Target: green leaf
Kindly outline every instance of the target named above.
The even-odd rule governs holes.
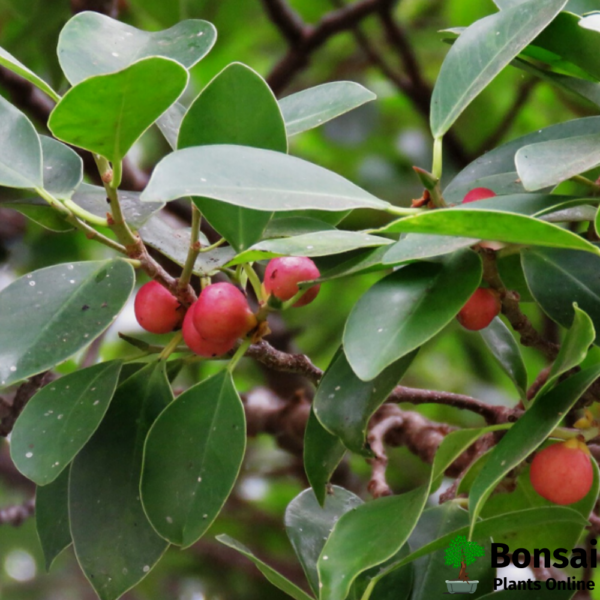
[[[587,519],[571,508],[554,505],[553,506],[541,507],[512,512],[478,521],[475,526],[472,539],[484,539],[503,534],[517,532],[522,528],[549,525],[556,528],[559,523],[574,523],[582,527],[588,524]],[[386,576],[393,571],[433,552],[443,549],[458,535],[469,535],[469,525],[467,525],[448,533],[421,547],[400,561],[390,565],[382,570],[376,579]]]
[[[173,150],[177,150],[177,140],[179,133],[179,128],[187,110],[185,106],[178,102],[176,102],[156,120],[156,124],[166,140]]]
[[[48,125],[53,134],[63,141],[101,155],[114,163],[120,162],[133,145],[150,125],[172,104],[176,101],[187,85],[188,75],[184,68],[173,60],[157,57],[143,59],[116,73],[95,76],[85,80],[69,90],[51,113]],[[154,85],[159,80],[161,85]]]
[[[384,270],[389,270],[390,266],[382,263],[389,246],[381,246],[370,250],[334,256],[334,260],[330,262],[328,260],[328,265],[325,269],[321,269],[321,277],[315,281],[322,282],[327,281]],[[332,266],[328,266],[333,262]]]
[[[429,486],[423,486],[398,496],[389,496],[361,505],[347,513],[338,520],[321,553],[318,563],[319,578],[322,585],[320,599],[325,600],[345,600],[352,584],[360,573],[391,558],[407,540],[415,525],[424,507]]]
[[[172,543],[188,547],[203,535],[217,516],[230,493],[238,476],[245,450],[246,431],[244,410],[228,370],[224,371],[192,387],[176,399],[161,415],[148,434],[144,452],[144,465],[141,487],[144,509],[153,526],[160,535]]]
[[[589,347],[593,344],[596,336],[594,326],[589,316],[574,303],[573,307],[574,311],[574,316],[573,323],[562,341],[558,355],[552,365],[546,382],[535,396],[541,396],[548,391],[561,375],[576,367],[582,363],[587,355]]]
[[[585,28],[580,25],[581,20],[579,16],[568,12],[562,12],[549,27],[536,38],[533,45],[553,53],[564,61],[568,61],[596,79],[600,78],[600,61],[597,51],[597,46],[600,39],[597,32]]]
[[[566,4],[566,0],[530,0],[477,21],[465,30],[451,48],[443,64],[433,92],[431,115],[431,130],[435,138],[443,136],[470,103],[496,76],[513,59],[551,22]]]
[[[438,449],[431,472],[429,483],[402,495],[385,497],[359,506],[339,519],[327,541],[319,558],[318,569],[322,585],[320,600],[345,600],[353,581],[362,573],[389,560],[398,553],[412,532],[425,506],[430,490],[436,489],[449,465],[481,435],[505,427],[497,426],[471,430],[461,430],[448,434]],[[367,599],[381,577],[374,574],[362,598]]]
[[[376,283],[355,305],[346,323],[343,340],[346,356],[354,372],[364,381],[372,380],[387,367],[420,346],[442,330],[456,315],[477,288],[481,280],[482,268],[479,256],[470,250],[456,252],[440,263],[416,263],[402,268]]]
[[[594,275],[600,268],[600,258],[586,253],[572,251],[535,248],[521,251],[521,257],[527,283],[534,298],[548,316],[564,327],[569,328],[573,322],[574,315],[573,302],[577,303],[580,309],[587,313],[593,322],[596,331],[600,331],[600,281]]]
[[[44,556],[46,571],[49,571],[54,561],[72,542],[69,524],[68,499],[69,469],[65,469],[51,484],[36,488],[35,509],[36,530],[41,544]]]
[[[0,386],[7,386],[48,369],[60,363],[91,342],[111,324],[128,299],[134,284],[134,272],[132,266],[120,259],[108,261],[92,261],[57,265],[39,270],[18,279],[0,292]]]
[[[42,79],[19,61],[11,54],[3,48],[0,48],[0,65],[18,75],[38,88],[56,102],[60,101],[60,96]]]
[[[147,520],[140,499],[139,484],[142,468],[143,445],[150,426],[172,399],[172,393],[165,375],[164,362],[155,362],[149,364],[120,384],[105,418],[97,431],[73,462],[69,487],[69,510],[75,551],[80,566],[101,600],[115,600],[144,578],[164,553],[168,544],[158,536]]]
[[[452,203],[462,202],[464,195],[473,188],[482,186],[490,188],[498,194],[511,194],[525,191],[516,173],[515,160],[515,154],[521,148],[528,145],[551,140],[555,140],[596,133],[600,133],[600,117],[587,117],[553,125],[516,139],[484,154],[462,170],[444,190],[444,197],[447,202]]]
[[[239,552],[254,563],[259,570],[266,578],[273,585],[296,600],[314,600],[309,595],[293,583],[258,558],[246,547],[236,540],[225,534],[223,534],[215,537],[219,542]]]
[[[336,174],[321,167],[297,158],[273,151],[248,147],[225,145],[208,146],[189,148],[171,153],[159,162],[141,199],[145,201],[166,201],[189,195],[208,197],[235,205],[266,211],[285,211],[315,209],[335,212],[358,208],[369,208],[386,210],[390,203],[380,200]]]
[[[209,52],[215,43],[217,34],[213,25],[203,20],[185,20],[167,30],[149,33],[95,12],[87,11],[76,15],[69,20],[62,30],[59,39],[57,52],[60,64],[69,82],[74,85],[90,77],[123,70],[138,60],[150,57],[164,57],[180,63],[183,67],[191,68]],[[156,79],[161,86],[165,83],[163,79]]]
[[[327,494],[327,486],[332,475],[344,456],[346,449],[339,438],[328,432],[320,423],[316,417],[312,409],[307,424],[304,437],[303,460],[304,468],[309,482],[320,505],[324,505]]]
[[[417,352],[411,352],[390,365],[374,379],[368,382],[362,381],[355,375],[342,349],[340,349],[332,361],[319,385],[313,404],[313,409],[318,419],[325,428],[340,439],[347,448],[354,452],[362,454],[370,454],[365,445],[366,431],[370,418],[386,399],[408,369]]]
[[[527,373],[524,361],[519,347],[512,333],[499,317],[495,317],[489,326],[480,331],[481,336],[488,349],[503,370],[508,376],[514,384],[519,394],[522,399],[526,397],[528,386]]]
[[[503,478],[540,446],[589,387],[600,375],[600,365],[583,370],[572,376],[538,399],[530,408],[512,427],[494,449],[485,465],[473,484],[469,497],[469,505],[471,517],[471,531],[475,525],[484,503]]]
[[[286,153],[288,148],[285,124],[276,98],[266,82],[257,72],[242,64],[234,62],[221,71],[204,89],[189,108],[181,124],[178,140],[178,148],[216,144],[228,144],[254,147]],[[247,248],[259,240],[271,217],[271,213],[244,208],[235,208],[209,198],[195,198],[194,200],[213,227],[239,251]]]
[[[366,103],[376,99],[376,95],[359,84],[351,81],[339,81],[324,84],[301,91],[281,99],[279,103],[284,118],[288,136],[292,136],[319,126]]]
[[[454,208],[427,212],[397,220],[379,231],[380,233],[407,232],[460,236],[518,244],[582,250],[596,254],[600,252],[594,245],[575,234],[556,225],[524,215],[500,212],[495,210],[465,209]]]
[[[47,136],[40,136],[43,156],[43,188],[57,199],[65,200],[70,199],[83,180],[83,161],[71,148]]]
[[[42,187],[43,182],[42,171],[42,152],[40,139],[33,125],[26,116],[0,95],[0,138],[6,142],[0,145],[0,186],[15,188],[29,188]]]
[[[153,215],[138,232],[145,243],[154,248],[181,266],[185,264],[190,246],[191,234],[191,228],[174,229],[158,215]],[[222,246],[207,252],[200,253],[195,263],[193,270],[194,274],[201,276],[212,275],[216,270],[229,262],[235,255],[235,250],[230,246]],[[204,246],[208,243],[205,239]]]
[[[464,526],[468,526],[468,513],[454,502],[447,502],[443,504],[427,509],[422,516],[409,539],[411,547],[421,548],[437,540],[446,534]],[[444,548],[440,549],[416,560],[414,564],[415,570],[415,581],[411,600],[429,600],[436,597],[440,592],[440,579],[438,574],[447,573],[447,579],[455,579],[459,572],[452,576],[450,569],[445,563],[445,555]],[[476,592],[471,596],[477,598],[492,590],[495,571],[487,558],[491,549],[490,538],[482,540],[485,550],[486,558],[469,565],[468,571],[470,580],[479,580]]]
[[[465,247],[471,246],[477,243],[478,239],[470,238],[451,237],[435,235],[411,234],[407,234],[398,242],[389,247],[386,251],[382,262],[387,265],[393,265],[441,256],[448,254]]]
[[[557,184],[568,179],[573,176],[590,170],[600,164],[600,134],[591,134],[566,139],[543,142],[523,147],[517,153],[515,159],[518,173],[526,190],[533,191]]]
[[[293,499],[287,507],[285,513],[285,524],[287,535],[302,566],[313,591],[318,597],[319,591],[319,578],[317,568],[317,562],[327,539],[334,526],[341,516],[356,507],[363,504],[362,500],[353,493],[338,486],[333,486],[331,491],[326,497],[324,505],[320,505],[311,488],[305,490]]]
[[[234,265],[281,256],[305,256],[310,257],[325,256],[342,253],[362,248],[366,248],[392,244],[392,240],[355,231],[327,230],[290,237],[261,241],[237,256],[231,261],[230,265]]]
[[[11,436],[11,458],[19,471],[40,486],[51,483],[71,462],[97,429],[107,410],[115,390],[121,368],[121,361],[111,361],[75,371],[44,387],[28,402],[16,423]]]
[[[329,223],[313,218],[308,217],[294,216],[288,217],[288,213],[283,213],[287,216],[281,217],[275,216],[269,223],[262,235],[266,239],[295,236],[322,231],[335,230],[335,227]]]
[[[141,227],[151,218],[153,214],[161,209],[165,204],[161,202],[154,203],[144,202],[140,202],[140,192],[125,191],[119,190],[119,198],[122,211],[126,220],[129,225],[136,229]],[[78,205],[94,215],[101,217],[106,217],[107,208],[106,195],[106,191],[103,187],[82,183],[73,196],[72,200]]]
[[[24,198],[20,200],[4,201],[0,202],[0,207],[15,210],[48,230],[61,233],[74,230],[74,227],[62,218],[62,216],[46,202],[38,198]]]

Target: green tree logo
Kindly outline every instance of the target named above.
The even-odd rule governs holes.
[[[459,575],[458,579],[465,582],[469,581],[466,567],[475,562],[478,557],[484,557],[484,548],[478,544],[472,541],[467,541],[467,537],[459,535],[453,539],[449,546],[445,551],[445,564],[460,569]]]

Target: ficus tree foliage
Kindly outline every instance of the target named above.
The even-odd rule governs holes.
[[[498,1],[498,12],[445,35],[451,45],[433,91],[430,124],[434,150],[431,170],[415,169],[425,192],[409,209],[384,201],[332,171],[288,154],[288,139],[375,99],[375,95],[356,83],[340,81],[305,90],[278,100],[260,75],[242,62],[229,64],[188,104],[181,101],[192,68],[211,51],[217,32],[207,21],[187,20],[164,32],[148,33],[95,13],[80,12],[63,27],[56,52],[70,87],[62,96],[5,50],[0,50],[0,63],[56,101],[47,125],[53,137],[39,135],[26,115],[0,96],[0,186],[27,192],[10,206],[52,231],[80,233],[114,252],[109,260],[61,263],[25,274],[0,292],[0,387],[10,388],[53,369],[99,338],[119,315],[143,273],[162,284],[187,308],[211,281],[230,281],[254,299],[258,325],[228,356],[217,359],[212,375],[175,396],[171,383],[183,366],[199,360],[173,331],[159,346],[129,337],[130,354],[70,372],[43,385],[24,407],[10,436],[11,456],[18,470],[37,485],[37,528],[48,566],[71,543],[84,575],[102,600],[116,600],[151,572],[170,545],[187,548],[204,536],[224,505],[238,477],[246,446],[245,410],[232,375],[244,354],[278,369],[306,374],[317,387],[304,439],[304,466],[309,485],[285,510],[285,530],[307,577],[307,593],[227,534],[216,539],[253,561],[269,582],[297,600],[422,598],[442,583],[443,550],[457,535],[483,546],[506,539],[522,548],[573,547],[584,536],[598,493],[598,474],[584,499],[567,507],[553,504],[533,493],[527,476],[528,458],[549,440],[598,437],[598,424],[581,409],[598,399],[599,363],[592,348],[600,322],[599,184],[584,174],[600,164],[600,116],[576,119],[536,131],[493,150],[468,165],[446,186],[442,186],[444,139],[457,119],[504,68],[518,68],[600,105],[600,18],[569,13],[566,0]],[[488,350],[513,383],[521,402],[511,409],[476,405],[488,426],[451,430],[430,450],[432,466],[427,483],[393,496],[385,481],[384,442],[398,415],[392,412],[373,426],[372,415],[402,398],[399,384],[422,346],[447,327],[479,287],[488,287],[501,302],[503,315],[479,332]],[[312,257],[322,270],[319,280],[302,283],[302,288],[372,272],[381,275],[348,313],[342,344],[323,375],[305,357],[277,352],[266,342],[269,314],[290,307],[268,296],[260,279],[264,261],[281,256]],[[173,150],[157,164],[142,194],[120,191],[124,158],[146,130],[156,124]],[[371,498],[366,501],[329,481],[347,451],[372,463]],[[157,217],[166,203],[183,197],[192,205],[192,228],[176,234]],[[543,339],[521,310],[522,301],[533,302],[564,331],[561,345]],[[539,349],[551,363],[530,389],[519,343]],[[427,509],[428,499],[459,459],[464,465],[451,500]],[[344,230],[341,220],[357,208],[378,212],[386,224],[371,230]],[[83,182],[82,159],[72,147],[92,152],[104,187]],[[484,559],[476,564],[479,597],[491,593],[493,573]],[[496,196],[461,206],[465,194],[478,186],[492,189]],[[181,267],[175,278],[161,266],[157,252]],[[222,238],[211,245],[199,228],[208,222]],[[509,481],[517,489],[501,503],[494,492]],[[575,180],[580,193],[563,194],[560,185]]]

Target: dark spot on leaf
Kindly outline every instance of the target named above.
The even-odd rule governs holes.
[[[101,306],[101,308],[105,308],[108,307],[108,303],[107,302],[103,302]]]
[[[90,309],[89,305],[85,304],[83,305],[81,310],[84,311],[86,311]]]

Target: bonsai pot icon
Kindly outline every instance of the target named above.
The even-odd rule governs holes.
[[[467,537],[459,535],[453,539],[449,546],[445,551],[445,564],[460,569],[457,580],[446,580],[447,587],[449,594],[462,593],[474,593],[477,588],[478,580],[469,580],[466,567],[474,562],[480,557],[484,557],[484,548],[475,542],[467,541]]]

